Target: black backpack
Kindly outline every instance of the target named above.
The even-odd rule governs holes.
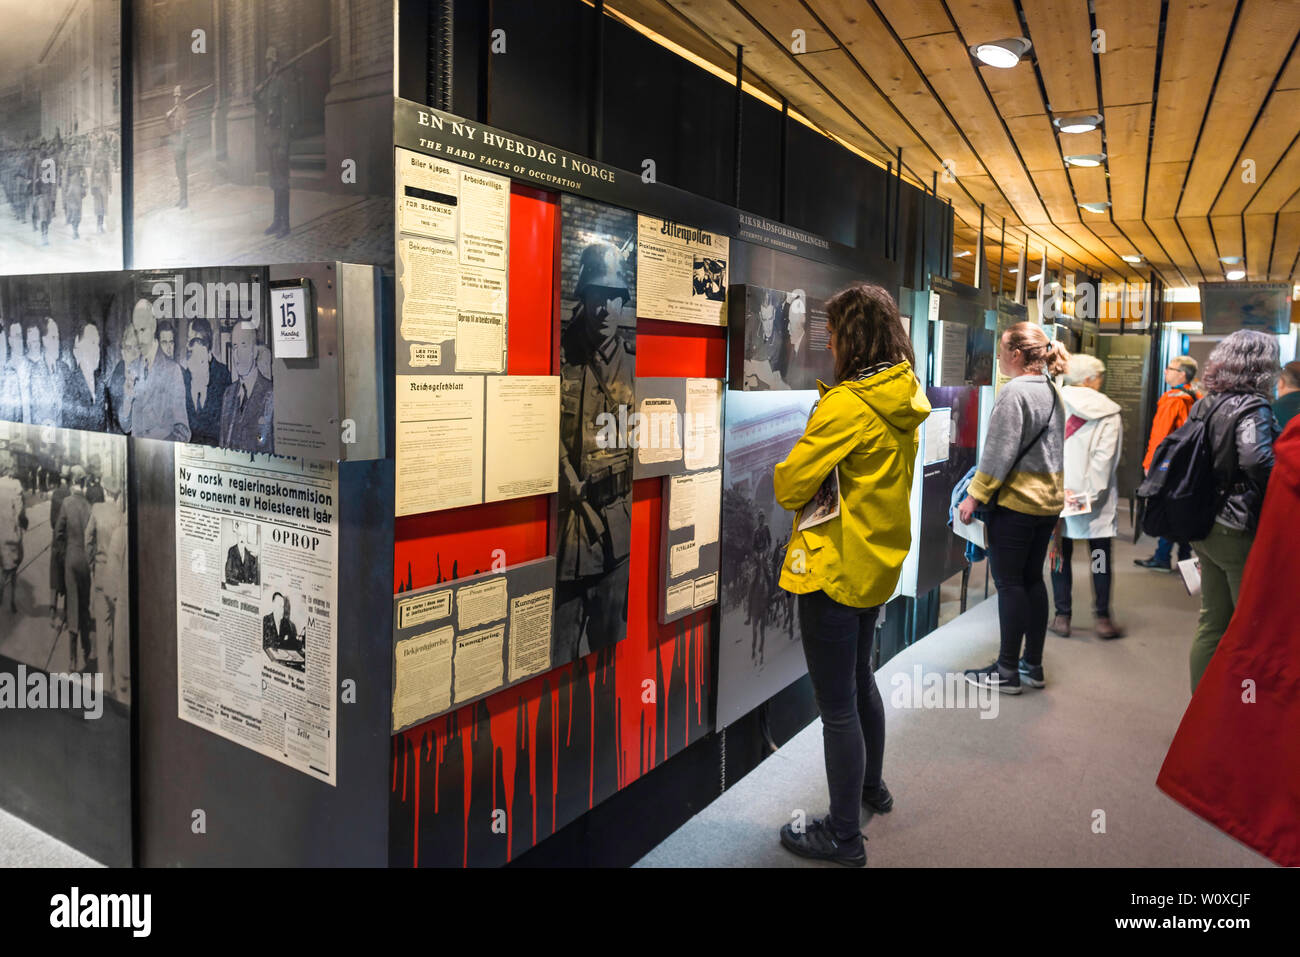
[[[1205,417],[1190,419],[1163,439],[1153,456],[1150,470],[1136,492],[1142,507],[1141,528],[1149,536],[1182,542],[1200,541],[1207,538],[1213,526],[1224,496],[1215,474],[1209,423],[1222,402],[1218,402]]]

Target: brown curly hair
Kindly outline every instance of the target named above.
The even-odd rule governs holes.
[[[1024,358],[1024,370],[1055,376],[1067,370],[1071,356],[1063,343],[1049,339],[1041,326],[1029,321],[1023,321],[1010,326],[1003,335],[1006,353],[1020,351]]]
[[[842,382],[881,362],[888,362],[892,365],[904,361],[915,367],[914,355],[908,331],[903,327],[897,303],[889,292],[879,285],[863,283],[850,286],[831,297],[826,304],[831,335],[835,346],[835,380]]]

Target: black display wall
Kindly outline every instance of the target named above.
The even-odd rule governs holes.
[[[451,112],[639,172],[645,159],[654,159],[657,181],[802,228],[848,246],[883,252],[897,218],[897,258],[904,262],[904,286],[945,265],[950,207],[920,190],[902,183],[895,218],[890,173],[800,122],[783,118],[779,110],[746,93],[740,109],[739,202],[736,181],[736,88],[606,15],[601,22],[603,49],[596,44],[597,10],[579,0],[454,0],[453,65]],[[441,0],[402,0],[399,89],[404,97],[434,105],[437,84],[428,83],[428,63],[436,62]],[[928,268],[921,269],[917,246],[922,206],[927,209]],[[497,30],[506,52],[481,55]],[[592,115],[598,112],[602,120],[593,130]]]
[[[899,262],[902,287],[923,289],[930,273],[948,275],[952,208],[921,190],[896,180],[890,173],[747,93],[738,115],[734,84],[680,57],[580,0],[401,0],[398,89],[401,96],[630,170],[642,171],[644,159],[654,159],[657,181],[809,231],[876,257],[887,253]],[[514,864],[631,864],[802,728],[817,714],[806,676],[724,730],[708,735],[518,857]],[[903,609],[892,606],[881,648],[887,658],[902,645]],[[438,63],[439,43],[451,39],[451,82],[447,85],[429,65]],[[496,32],[505,52],[488,53]],[[455,13],[449,25],[441,18],[449,5]]]

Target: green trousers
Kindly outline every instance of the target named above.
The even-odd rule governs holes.
[[[1248,555],[1254,538],[1254,534],[1230,529],[1216,522],[1207,539],[1191,544],[1200,561],[1201,583],[1201,606],[1198,626],[1189,655],[1191,687],[1194,692],[1228,626],[1234,612]]]

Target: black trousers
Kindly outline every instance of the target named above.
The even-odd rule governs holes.
[[[1023,656],[1030,665],[1041,665],[1048,618],[1048,598],[1044,575],[1044,564],[1057,517],[1029,515],[996,505],[986,523],[990,570],[998,592],[1000,631],[1000,648],[998,662],[1004,671],[1016,672],[1023,648]]]
[[[878,607],[856,608],[838,603],[820,590],[798,595],[798,611],[803,647],[814,692],[823,723],[824,753],[830,798],[831,828],[843,839],[860,832],[860,805],[864,788],[873,790],[880,785],[884,750],[884,707],[870,663]]]
[[[1094,598],[1094,613],[1096,618],[1109,618],[1112,575],[1111,550],[1112,538],[1088,539],[1089,550],[1088,559],[1092,574]],[[1053,570],[1051,574],[1056,613],[1067,618],[1071,617],[1072,601],[1072,571],[1073,539],[1062,538],[1061,571]]]

